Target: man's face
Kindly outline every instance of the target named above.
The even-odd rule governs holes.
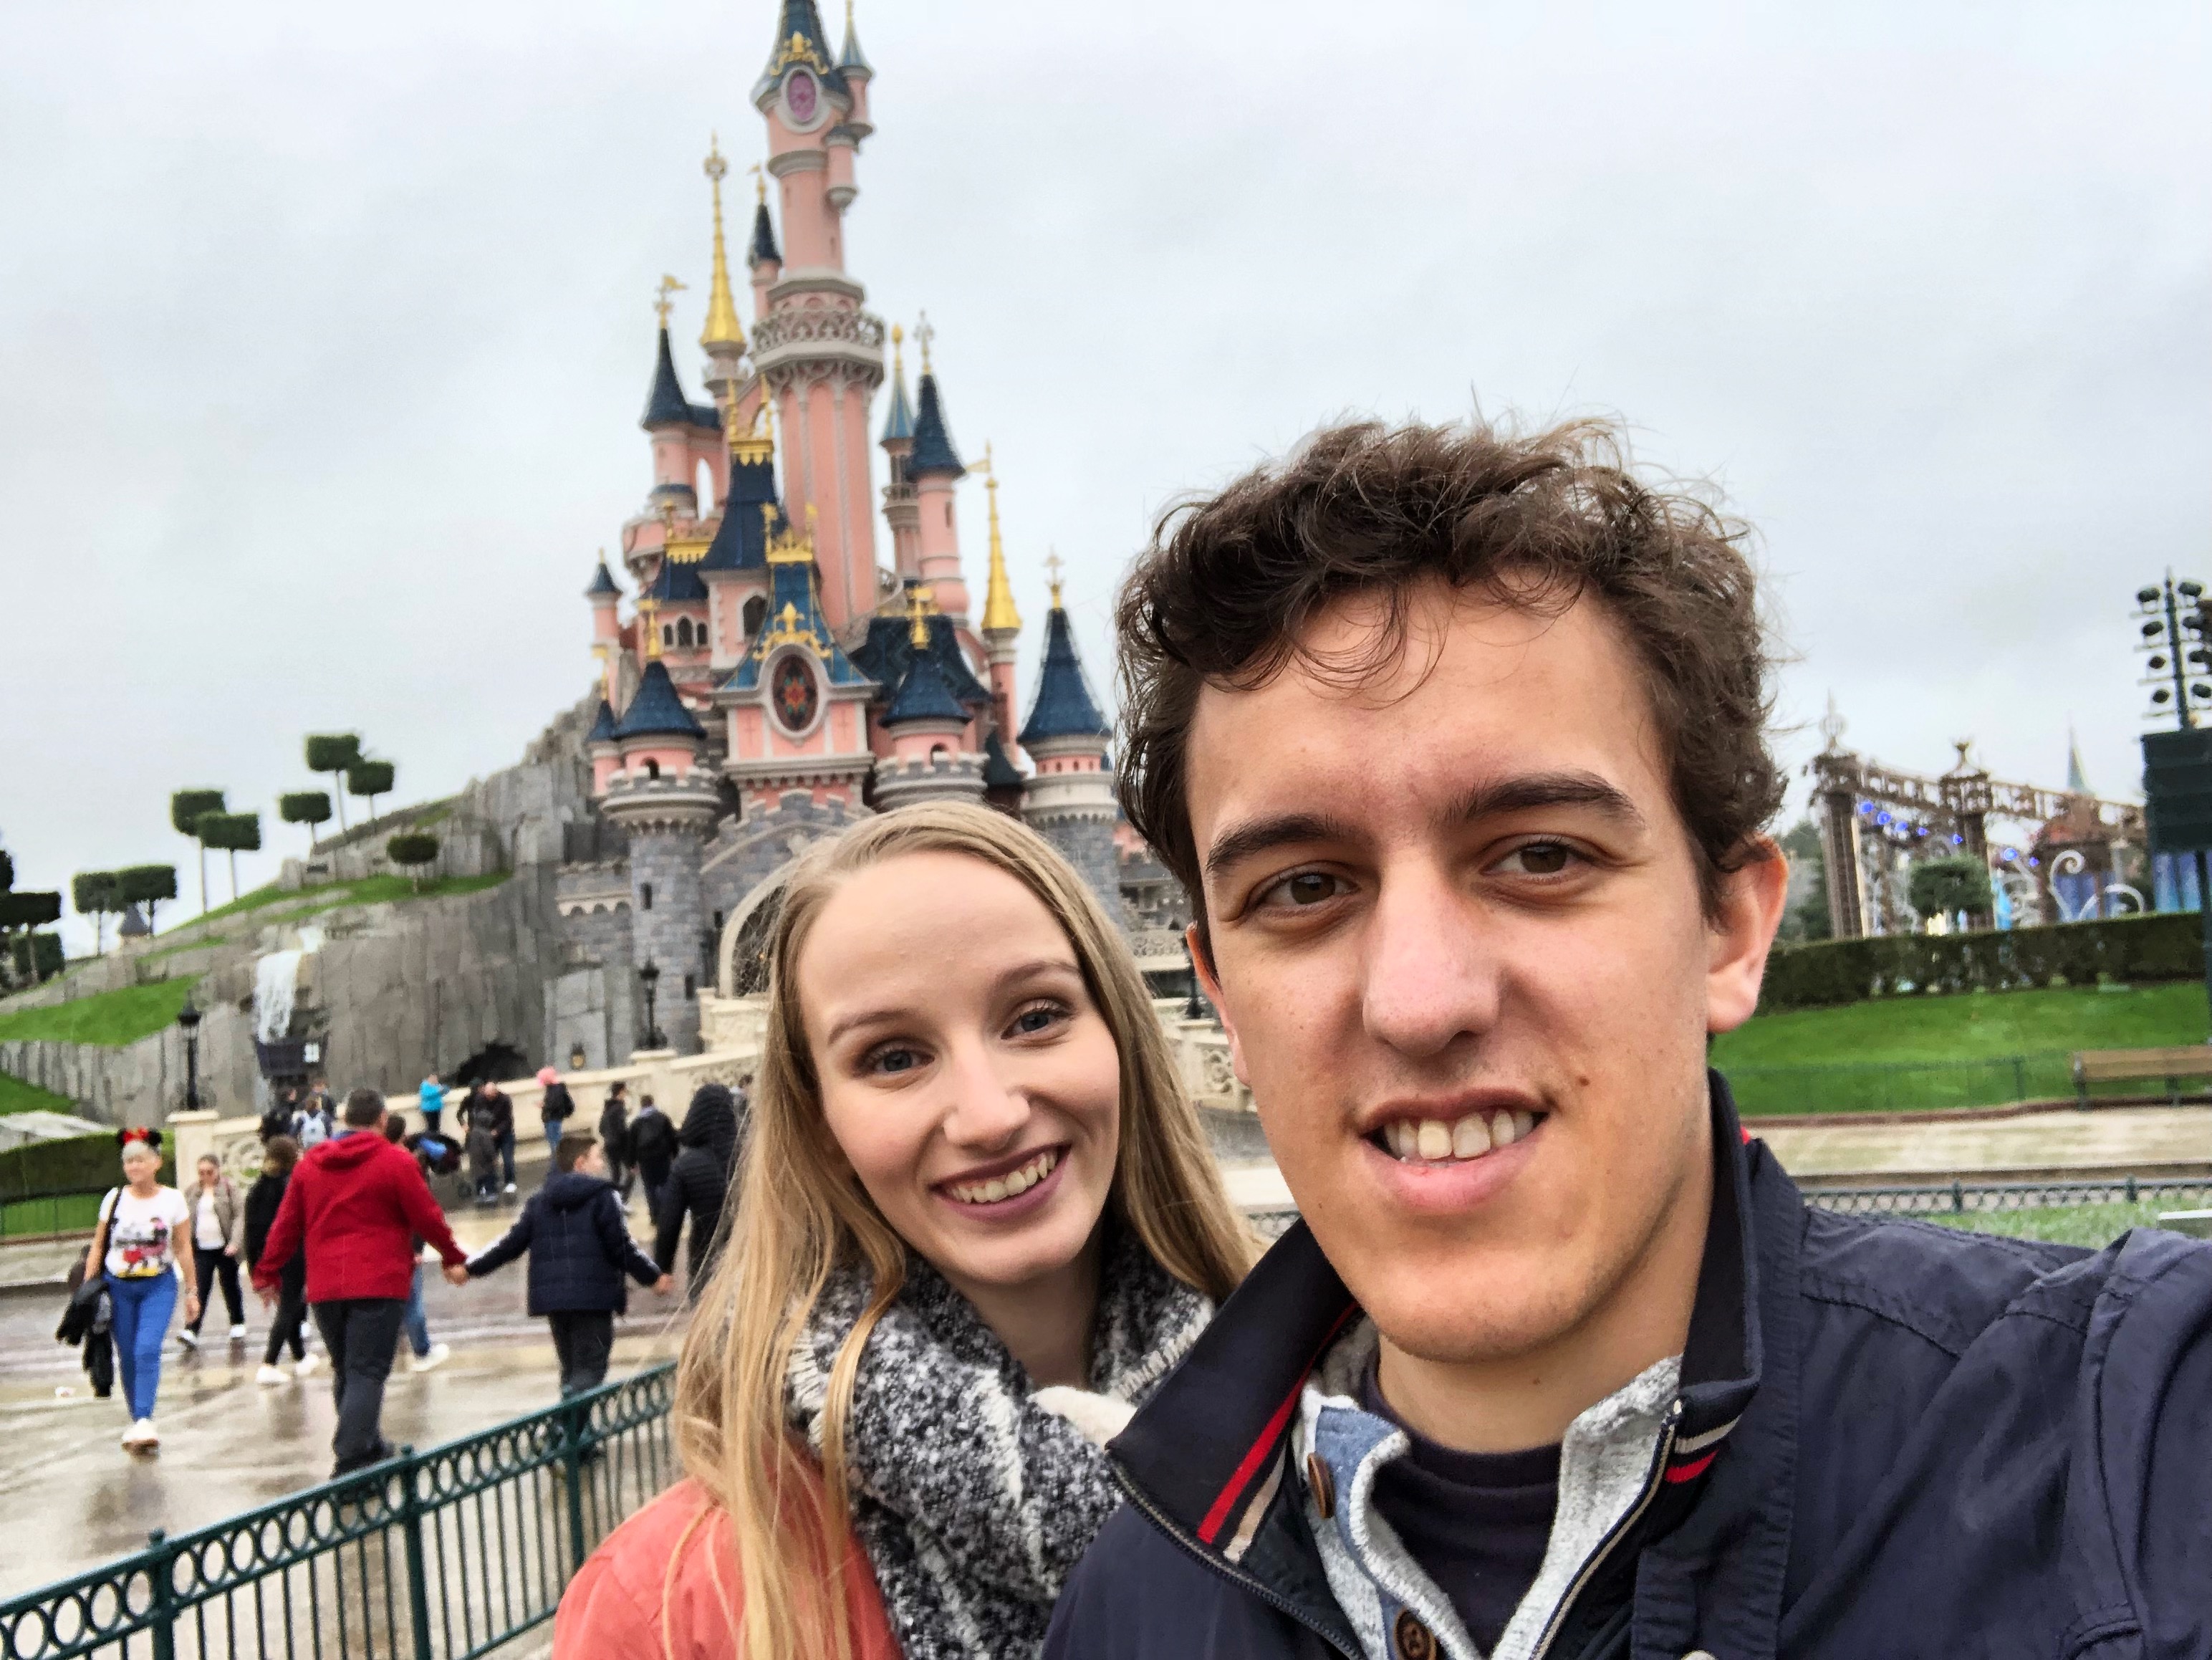
[[[1704,1069],[1705,1037],[1749,1017],[1779,902],[1778,871],[1734,885],[1718,926],[1703,915],[1693,847],[1672,805],[1647,698],[1628,647],[1591,602],[1542,617],[1436,586],[1416,591],[1405,651],[1375,677],[1350,688],[1294,666],[1257,690],[1204,690],[1191,731],[1186,775],[1212,951],[1209,984],[1286,1183],[1323,1250],[1388,1340],[1412,1354],[1443,1363],[1498,1360],[1542,1349],[1638,1293],[1638,1274],[1656,1259],[1693,1265],[1706,1218],[1710,1142]],[[1304,642],[1325,658],[1367,647],[1377,611],[1356,599],[1322,613]]]

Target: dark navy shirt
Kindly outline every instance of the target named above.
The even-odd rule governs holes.
[[[1558,1444],[1502,1454],[1468,1453],[1444,1447],[1414,1432],[1384,1402],[1372,1362],[1361,1380],[1362,1408],[1403,1429],[1411,1444],[1409,1453],[1381,1469],[1371,1493],[1376,1508],[1455,1608],[1474,1641],[1486,1655],[1492,1651],[1542,1566],[1556,1506],[1560,1450]]]

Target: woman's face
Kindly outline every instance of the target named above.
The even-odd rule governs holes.
[[[1111,1033],[1086,990],[1073,948],[1042,903],[1016,878],[964,854],[927,851],[888,860],[853,876],[823,905],[800,953],[795,977],[829,1129],[861,1184],[896,1231],[957,1287],[1011,1289],[1064,1271],[1086,1250],[1109,1197],[1118,1150],[1120,1061]]]
[[[203,1158],[197,1164],[199,1184],[204,1188],[214,1186],[219,1180],[220,1170],[216,1160],[212,1158]]]
[[[159,1155],[142,1143],[134,1142],[124,1149],[120,1158],[125,1182],[136,1185],[143,1185],[155,1182],[158,1177],[160,1160]]]

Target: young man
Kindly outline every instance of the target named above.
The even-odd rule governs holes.
[[[580,1132],[564,1137],[554,1151],[556,1172],[528,1200],[508,1233],[468,1261],[465,1270],[471,1278],[487,1274],[528,1253],[528,1311],[548,1320],[561,1370],[561,1390],[564,1398],[598,1387],[605,1378],[612,1344],[614,1316],[627,1310],[626,1273],[664,1297],[674,1283],[632,1240],[599,1144],[592,1134]]]
[[[1342,429],[1178,516],[1133,574],[1119,611],[1127,813],[1194,897],[1192,950],[1302,1216],[1113,1448],[1133,1502],[1108,1523],[1062,1597],[1046,1653],[1061,1660],[1316,1656],[1408,1660],[1654,1656],[2205,1655],[2212,1643],[2212,1248],[2147,1230],[2100,1254],[1808,1208],[1703,1064],[1707,1038],[1750,1017],[1787,883],[1766,825],[1784,787],[1764,742],[1770,660],[1739,527],[1621,471],[1610,433],[1588,425],[1522,438],[1484,430]]]
[[[429,1242],[444,1261],[450,1282],[465,1283],[465,1258],[411,1154],[386,1140],[384,1098],[366,1088],[351,1091],[343,1109],[342,1133],[302,1158],[288,1184],[252,1274],[265,1303],[273,1299],[287,1263],[303,1249],[307,1259],[306,1297],[331,1363],[337,1422],[333,1441],[336,1477],[393,1456],[380,1431],[380,1405],[402,1328],[415,1262],[416,1237]]]

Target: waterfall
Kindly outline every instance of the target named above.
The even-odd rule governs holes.
[[[295,1005],[299,964],[304,953],[297,949],[269,953],[258,960],[254,998],[255,1036],[264,1043],[281,1042],[288,1034]]]

